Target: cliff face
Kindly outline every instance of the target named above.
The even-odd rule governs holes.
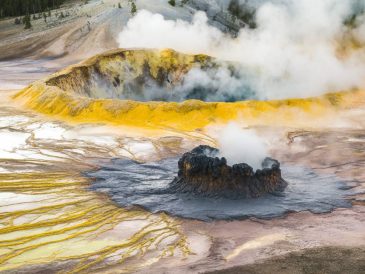
[[[232,166],[227,165],[226,159],[217,157],[219,150],[208,146],[198,146],[190,152],[185,153],[179,161],[178,166],[179,170],[178,175],[171,184],[171,187],[174,191],[186,193],[192,193],[207,196],[219,196],[236,198],[240,197],[247,198],[255,198],[267,193],[272,193],[284,190],[288,183],[281,177],[280,163],[276,160],[267,157],[263,162],[261,170],[253,171],[252,167],[244,163],[236,164]]]

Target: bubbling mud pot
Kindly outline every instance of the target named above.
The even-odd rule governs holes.
[[[268,192],[257,198],[250,198],[240,196],[214,195],[204,195],[200,192],[183,192],[176,189],[176,177],[179,158],[168,158],[157,162],[141,163],[127,159],[115,159],[104,165],[98,170],[86,173],[94,179],[91,190],[108,194],[111,199],[121,207],[133,208],[134,206],[141,207],[154,213],[159,212],[164,212],[174,216],[193,219],[197,219],[205,221],[216,220],[244,219],[252,217],[268,219],[282,216],[290,212],[309,211],[313,213],[326,213],[338,208],[351,208],[351,202],[346,196],[353,194],[352,186],[333,175],[325,175],[316,173],[312,169],[300,166],[288,165],[282,165],[282,175],[289,184],[280,191]]]

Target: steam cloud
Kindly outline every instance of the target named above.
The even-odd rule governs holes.
[[[219,145],[220,153],[219,157],[224,157],[227,159],[227,163],[231,165],[239,163],[246,163],[253,167],[254,170],[263,168],[261,164],[264,159],[268,156],[266,147],[264,141],[259,138],[254,130],[250,129],[243,129],[236,123],[231,122],[227,125],[220,131],[221,133],[218,137],[218,141]]]
[[[192,86],[196,83],[206,82],[214,85],[219,94],[222,86],[226,93],[236,94],[238,98],[245,97],[241,94],[248,91],[242,87],[249,87],[259,99],[278,99],[292,97],[305,97],[319,95],[326,92],[352,89],[365,87],[365,51],[363,45],[365,41],[365,16],[359,16],[352,28],[348,27],[344,23],[353,13],[353,0],[290,0],[279,3],[266,2],[259,7],[256,14],[257,28],[253,29],[242,28],[237,37],[233,38],[208,24],[208,19],[205,13],[197,12],[191,22],[179,20],[166,20],[162,15],[143,10],[130,20],[127,25],[120,34],[118,39],[120,47],[169,48],[186,53],[203,53],[214,56],[221,60],[236,62],[242,76],[238,80],[228,73],[218,72],[219,77],[214,79],[208,74],[196,70],[187,75],[191,81],[183,81]],[[220,100],[219,96],[210,100]],[[224,83],[231,83],[228,87]]]

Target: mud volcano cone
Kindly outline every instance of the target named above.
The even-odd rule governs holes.
[[[191,151],[184,154],[178,162],[178,175],[172,182],[170,186],[175,192],[192,193],[205,196],[240,198],[255,198],[268,193],[274,193],[283,191],[288,184],[281,176],[280,163],[276,160],[267,157],[262,164],[262,169],[259,169],[255,172],[252,167],[247,164],[243,163],[236,164],[232,166],[227,165],[226,159],[216,157],[220,151],[211,147],[202,145],[195,148]]]

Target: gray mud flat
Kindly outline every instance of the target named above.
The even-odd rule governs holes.
[[[170,158],[158,162],[141,164],[127,159],[114,159],[108,164],[103,166],[98,170],[86,174],[94,179],[90,190],[108,194],[110,199],[122,207],[128,207],[139,206],[154,213],[159,212],[165,212],[171,215],[180,217],[207,221],[212,220],[222,220],[245,219],[252,217],[267,219],[279,217],[291,212],[309,211],[313,213],[325,213],[330,212],[337,208],[351,208],[351,202],[346,196],[354,194],[350,186],[335,176],[319,174],[308,168],[297,166],[282,166],[282,176],[289,184],[285,191],[279,195],[268,194],[259,198],[251,198],[231,199],[219,197],[205,197],[188,193],[174,193],[169,187],[177,172],[177,158]]]
[[[325,247],[321,248],[308,249],[298,252],[290,253],[284,256],[275,257],[264,261],[248,265],[235,267],[211,272],[206,272],[206,274],[270,274],[274,273],[289,274],[345,274],[356,274],[365,273],[365,248],[363,247],[358,248],[340,247]]]

